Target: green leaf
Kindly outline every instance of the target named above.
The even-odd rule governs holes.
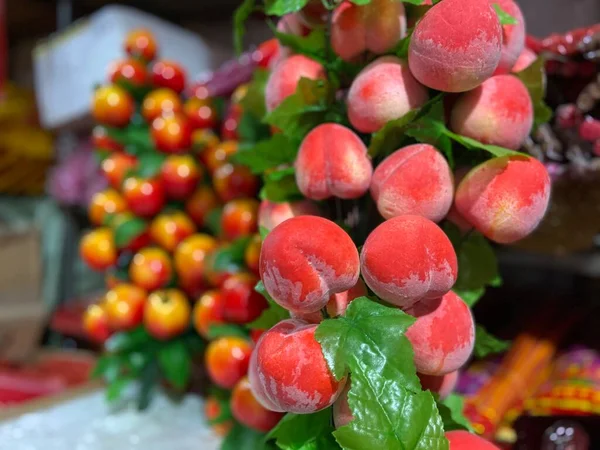
[[[254,329],[265,330],[269,329],[281,321],[290,318],[290,314],[287,310],[276,303],[267,292],[262,281],[259,281],[254,288],[256,292],[260,293],[269,302],[269,307],[263,311],[257,319],[247,325],[248,329]]]
[[[407,35],[398,42],[394,48],[389,52],[400,58],[405,59],[408,57],[409,48],[412,35],[414,31],[414,27],[407,30]]]
[[[113,366],[117,363],[119,363],[118,357],[116,355],[104,354],[98,359],[90,375],[91,378],[97,378],[104,377],[105,373],[110,371]]]
[[[221,226],[222,208],[217,207],[211,210],[206,216],[205,221],[205,225],[208,230],[215,236],[221,236]]]
[[[127,387],[133,380],[131,376],[123,376],[116,379],[109,383],[106,389],[105,394],[107,402],[112,403],[117,402],[121,399],[123,392]]]
[[[203,353],[204,349],[205,349],[206,345],[205,341],[198,335],[194,332],[188,332],[184,337],[184,341],[190,355],[194,356]]]
[[[303,198],[303,196],[298,187],[296,181],[293,168],[287,168],[265,174],[263,178],[264,184],[259,194],[260,199],[276,202],[281,202],[299,200]]]
[[[518,20],[514,17],[509,14],[502,9],[499,4],[495,3],[492,5],[498,16],[501,25],[516,25],[518,24]]]
[[[485,294],[486,288],[482,287],[471,289],[462,289],[454,287],[452,289],[469,307],[473,307],[481,298]]]
[[[308,3],[308,0],[265,0],[265,11],[267,15],[271,15],[282,16],[291,13],[299,11]]]
[[[305,414],[301,415],[288,413],[282,419],[275,428],[272,429],[267,436],[267,440],[275,440],[278,447],[285,450],[331,450],[340,448],[333,437],[332,432],[335,430],[331,424],[332,409],[328,408],[313,414]]]
[[[262,241],[264,241],[264,240],[270,232],[271,231],[267,228],[263,226],[260,226],[259,229],[260,236]]]
[[[120,249],[127,247],[132,241],[147,231],[148,226],[147,222],[138,217],[132,217],[131,219],[122,222],[114,229],[114,236],[115,246]]]
[[[546,87],[545,60],[540,56],[528,67],[524,70],[518,73],[514,74],[524,83],[528,90],[534,107],[534,128],[549,121],[552,116],[552,111],[544,102]]]
[[[154,342],[153,338],[148,334],[144,327],[141,326],[130,331],[117,333],[110,337],[105,343],[105,350],[109,353],[126,353],[138,349],[147,345],[150,343]]]
[[[142,370],[137,401],[137,407],[139,411],[144,411],[149,406],[155,389],[160,380],[160,372],[158,364],[155,360],[150,360],[146,366]]]
[[[232,413],[230,405],[231,392],[225,389],[215,388],[215,386],[209,386],[209,394],[218,402],[219,406],[220,414],[212,419],[206,421],[211,425],[215,425],[233,420],[234,419]]]
[[[505,351],[510,348],[511,342],[509,341],[500,340],[486,331],[486,329],[477,323],[475,332],[476,330],[474,353],[475,357],[479,358],[483,358],[491,354],[500,353]]]
[[[244,111],[250,113],[260,120],[262,120],[266,113],[265,98],[265,88],[269,77],[269,73],[266,69],[259,68],[254,71],[253,78],[248,87],[247,93],[246,94],[241,101],[241,105]]]
[[[235,425],[222,442],[220,450],[265,450],[270,448],[265,441],[265,435],[237,423]]]
[[[415,319],[396,308],[388,307],[372,301],[364,296],[351,302],[343,318],[325,320],[318,326],[315,336],[321,345],[325,359],[334,376],[339,379],[351,372],[351,388],[348,394],[348,401],[354,417],[353,421],[335,431],[334,435],[339,444],[345,449],[381,448],[388,450],[416,449],[421,450],[448,450],[441,419],[431,393],[421,391],[413,360],[412,346],[405,335],[406,330],[414,323]]]
[[[464,136],[459,135],[447,129],[442,123],[443,128],[443,132],[446,136],[455,141],[459,143],[465,147],[470,150],[484,150],[497,157],[515,155],[523,155],[523,153],[497,146],[493,145],[484,144],[474,139]]]
[[[136,168],[136,174],[141,177],[146,178],[153,178],[159,173],[166,158],[166,155],[156,152],[148,152],[143,154],[138,157],[138,164]]]
[[[314,80],[306,78],[301,78],[294,93],[286,98],[276,109],[267,114],[264,121],[280,130],[283,134],[289,138],[294,145],[299,145],[302,140],[308,132],[325,121],[325,117],[327,113],[329,104],[333,101],[332,92],[327,81],[322,79]]]
[[[238,164],[245,165],[255,174],[261,174],[267,170],[285,164],[293,164],[297,153],[297,147],[290,142],[289,138],[281,134],[275,134],[270,138],[259,142],[245,149],[242,149],[232,156],[232,161]]]
[[[281,45],[289,48],[296,54],[302,54],[323,64],[327,63],[326,53],[325,51],[328,45],[326,33],[324,29],[314,29],[308,36],[304,36],[279,32],[274,28],[274,33]]]
[[[255,4],[256,0],[244,0],[242,4],[235,10],[233,18],[234,38],[234,47],[237,54],[240,54],[243,50],[243,39],[245,32],[245,24],[250,15],[252,14],[255,8]]]
[[[242,144],[241,148],[243,148],[257,142],[270,137],[270,130],[268,126],[261,122],[261,120],[254,114],[248,111],[244,111],[240,120],[237,130]],[[233,155],[235,157],[239,152]]]
[[[179,339],[165,343],[159,350],[157,355],[159,366],[163,375],[168,382],[176,388],[180,390],[185,389],[189,382],[191,371],[191,359],[183,340]]]
[[[437,406],[443,421],[445,431],[460,430],[466,430],[472,432],[474,431],[469,421],[464,415],[464,397],[453,393],[443,400],[437,400]]]
[[[214,258],[213,267],[217,272],[226,271],[234,267],[241,267],[244,263],[244,254],[247,246],[250,241],[251,237],[247,236],[246,237],[242,237],[232,242],[228,245],[222,247],[216,250]]]
[[[138,156],[147,152],[155,152],[154,144],[151,138],[149,128],[146,123],[141,123],[137,125],[132,124],[125,128],[106,127],[107,135],[123,146],[124,146],[127,153]]]
[[[210,340],[213,340],[222,337],[227,337],[232,336],[244,338],[248,338],[249,334],[245,328],[239,325],[229,324],[223,325],[211,325],[208,331],[208,336]]]

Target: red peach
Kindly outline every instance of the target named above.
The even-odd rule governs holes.
[[[263,406],[273,411],[303,414],[312,413],[328,407],[335,401],[344,386],[344,381],[337,381],[330,372],[320,346],[314,336],[317,326],[299,320],[289,319],[281,322],[263,334],[257,344],[250,361],[249,378],[254,395]]]
[[[381,215],[386,219],[407,214],[423,216],[437,223],[444,218],[450,209],[453,198],[453,177],[448,163],[439,151],[429,144],[414,144],[395,151],[378,165],[373,175],[370,191]]]
[[[270,232],[263,242],[260,258],[260,271],[263,282],[267,291],[276,302],[285,308],[302,313],[308,313],[317,311],[326,305],[331,295],[351,288],[357,283],[359,274],[359,259],[357,250],[351,239],[338,225],[326,219],[314,216],[298,216],[285,221]]]
[[[272,72],[268,80],[265,91],[266,105],[268,111],[272,111],[286,98],[294,93],[301,78],[307,78],[315,80],[324,77],[324,69],[322,65],[315,61],[303,55],[293,55],[278,63]]]
[[[237,383],[232,392],[230,403],[232,415],[242,424],[252,429],[262,432],[267,432],[274,428],[283,416],[283,414],[268,410],[258,402],[251,389],[250,382],[246,376]]]
[[[505,12],[517,20],[517,24],[512,25],[508,24],[502,25],[502,49],[500,61],[494,74],[505,74],[510,72],[524,48],[526,35],[525,24],[525,20],[521,11],[517,3],[513,0],[489,0],[491,6],[496,4]]]
[[[474,434],[461,430],[455,430],[444,433],[449,442],[449,450],[500,450],[499,448],[488,441]]]
[[[496,13],[487,1],[477,0],[445,0],[432,7],[416,25],[410,42],[408,59],[411,73],[423,84],[431,88],[447,92],[463,92],[474,88],[492,75],[500,62],[502,47],[502,28]]]
[[[548,206],[551,186],[548,172],[544,165],[533,157],[524,156],[509,156],[493,158],[474,168],[459,185],[456,193],[455,204],[458,211],[470,224],[487,237],[496,242],[506,244],[522,239],[535,229],[543,217]]]
[[[384,300],[402,308],[407,308],[423,300],[434,300],[446,294],[456,282],[457,274],[457,257],[450,241],[444,232],[433,222],[421,216],[408,215],[391,218],[373,230],[366,240],[361,253],[361,272],[365,282],[374,293]]]
[[[226,322],[243,324],[251,322],[258,318],[261,314],[268,306],[266,299],[259,293],[254,290],[258,279],[253,275],[245,273],[240,273],[229,277],[223,284],[222,292],[224,308],[223,313]]]
[[[356,298],[368,295],[368,292],[365,283],[359,278],[356,285],[348,290],[338,293],[332,295],[326,307],[328,313],[330,317],[335,317],[344,315],[349,304]]]
[[[446,219],[458,227],[461,233],[465,233],[473,228],[471,224],[462,217],[458,211],[454,202],[453,203],[446,217]],[[463,166],[455,170],[454,174],[454,178],[455,186],[458,186],[470,170],[472,168]]]
[[[512,69],[512,72],[517,73],[522,71],[528,68],[537,58],[537,54],[528,48],[524,48],[515,63]]]
[[[252,234],[258,231],[257,219],[259,204],[257,200],[253,198],[239,198],[227,202],[224,206],[221,218],[221,227],[225,238],[229,240],[234,240],[238,238]]]
[[[246,375],[248,371],[248,367],[252,351],[252,347],[250,343],[244,339],[237,337],[221,337],[209,343],[205,355],[206,366],[210,379],[217,385],[226,389],[230,389],[234,387],[236,383]]]
[[[420,380],[421,384],[423,390],[429,390],[439,395],[440,399],[443,399],[450,395],[455,388],[458,381],[458,371],[454,371],[444,375],[440,376],[420,374],[420,373],[417,374]]]
[[[533,107],[531,98],[527,89],[523,83],[513,75],[497,75],[487,80],[475,89],[460,96],[452,109],[450,123],[452,130],[457,133],[477,140],[485,144],[490,144],[504,147],[515,150],[521,146],[529,134],[533,123]]]
[[[324,318],[322,313],[320,310],[315,312],[309,313],[300,313],[291,311],[289,316],[293,319],[297,319],[312,324],[318,324],[322,322]]]
[[[331,30],[331,44],[335,53],[346,61],[354,60],[366,51],[378,54],[386,53],[403,37],[406,31],[406,18],[403,4],[395,0],[373,0],[365,5],[358,5],[349,1],[342,2],[333,12]]]
[[[258,224],[260,228],[265,228],[270,231],[271,230],[284,221],[290,218],[302,215],[320,215],[319,207],[314,203],[308,200],[305,200],[293,202],[286,202],[278,203],[267,200],[263,200],[260,205],[258,213]]]
[[[407,63],[394,56],[385,56],[377,59],[363,69],[354,80],[350,88],[347,100],[349,122],[359,131],[366,133],[372,133],[381,129],[388,121],[400,118],[411,110],[419,107],[426,103],[429,97],[427,89],[419,83],[411,73]]]
[[[415,365],[418,372],[428,375],[444,375],[457,370],[466,363],[473,350],[475,338],[475,326],[470,310],[464,301],[451,290],[442,297],[436,300],[428,302],[420,302],[405,311],[409,314],[416,317],[416,322],[407,330],[406,335],[413,347]]]
[[[373,170],[371,162],[367,154],[367,148],[358,136],[350,129],[336,123],[326,123],[318,126],[308,133],[301,144],[295,161],[296,179],[299,189],[306,197],[315,200],[322,200],[333,196],[345,199],[351,199],[360,197],[368,190]]]
[[[350,423],[354,419],[353,414],[348,402],[348,393],[351,387],[351,380],[348,380],[343,390],[333,405],[333,417],[334,425],[336,429],[344,426]]]

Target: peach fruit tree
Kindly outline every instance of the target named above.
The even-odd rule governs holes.
[[[470,309],[489,287],[501,283],[492,244],[510,244],[530,234],[542,219],[550,197],[550,178],[543,164],[519,150],[533,128],[549,119],[550,112],[543,102],[545,82],[542,60],[527,56],[524,19],[515,0],[263,0],[244,0],[234,17],[236,43],[241,47],[246,17],[258,10],[273,18],[276,51],[267,68],[256,70],[243,101],[239,129],[240,149],[231,159],[262,178],[258,219],[262,241],[257,289],[270,306],[244,328],[260,334],[249,361],[247,395],[255,399],[253,414],[235,414],[238,422],[224,440],[223,449],[264,448],[296,449],[481,450],[497,447],[472,433],[462,413],[462,397],[451,393],[461,367],[471,358],[503,349],[506,345],[475,324]],[[267,417],[275,420],[264,427]]]

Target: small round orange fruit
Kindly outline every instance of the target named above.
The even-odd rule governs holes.
[[[102,124],[117,127],[123,127],[128,124],[133,114],[135,108],[134,101],[130,94],[122,88],[116,85],[108,85],[99,87],[93,94],[92,114],[95,120]]]
[[[94,270],[103,271],[107,269],[116,263],[118,254],[115,246],[113,233],[110,228],[102,227],[89,232],[82,239],[80,243],[80,253],[83,260]]]
[[[157,46],[155,38],[151,31],[147,29],[137,29],[130,32],[126,37],[124,46],[127,54],[135,58],[139,58],[146,62],[152,61],[156,56],[157,50]]]
[[[161,340],[168,340],[183,333],[189,327],[190,323],[191,310],[188,299],[183,292],[177,289],[168,289],[153,292],[149,297],[144,309],[144,324],[149,333],[154,337]]]
[[[179,96],[174,91],[164,88],[163,88],[150,91],[145,97],[142,104],[142,115],[149,124],[155,119],[164,115],[170,115],[178,113],[182,111],[182,103]]]
[[[175,211],[171,213],[162,213],[154,218],[150,226],[150,235],[152,240],[163,248],[172,253],[182,241],[193,234],[196,230],[195,225],[187,215],[180,211]]]
[[[209,343],[205,356],[206,365],[209,376],[214,383],[222,388],[229,389],[233,388],[237,382],[247,374],[252,349],[252,345],[246,340],[238,337],[221,337]]]
[[[173,274],[172,262],[169,256],[164,250],[157,248],[150,247],[142,249],[134,255],[129,268],[129,275],[132,282],[136,285],[148,291],[156,290],[164,287],[171,281]]]
[[[83,327],[88,337],[95,342],[99,343],[103,343],[110,337],[111,333],[108,317],[105,307],[101,304],[92,304],[85,311],[83,319]]]
[[[106,189],[108,190],[100,191],[93,196],[88,209],[89,219],[93,224],[98,226],[103,225],[105,218],[110,214],[114,214],[122,212],[127,209],[127,204],[124,198],[121,196],[119,192],[113,189]]]
[[[134,328],[142,323],[144,305],[147,298],[147,293],[143,289],[131,284],[123,283],[108,291],[105,296],[105,306],[111,329],[118,331],[124,331]]]
[[[201,336],[207,339],[209,337],[208,333],[211,326],[225,323],[224,314],[224,304],[222,295],[219,290],[211,290],[204,293],[197,301],[194,306],[193,313],[193,323],[196,330]]]

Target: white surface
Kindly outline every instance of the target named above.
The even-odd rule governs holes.
[[[132,405],[118,412],[110,413],[104,399],[104,393],[99,391],[50,408],[39,412],[27,414],[7,422],[0,422],[0,450],[171,450],[219,450],[219,440],[207,427],[203,421],[203,406],[200,398],[188,396],[180,403],[174,403],[162,394],[156,394],[150,408],[145,413],[138,413]]]
[[[190,79],[199,73],[212,69],[210,48],[197,35],[182,28],[130,7],[109,5],[101,9],[87,18],[79,20],[62,32],[55,34],[38,45],[34,51],[34,81],[41,121],[44,126],[50,128],[63,127],[88,116],[92,92],[95,85],[105,82],[109,62],[126,56],[123,48],[125,38],[129,31],[136,28],[149,28],[154,34],[157,42],[159,58],[174,60],[184,67]]]

